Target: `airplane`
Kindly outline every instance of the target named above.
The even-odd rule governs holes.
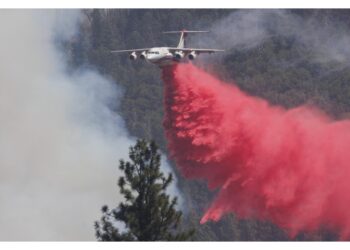
[[[225,50],[217,49],[211,49],[189,48],[185,48],[185,39],[189,33],[206,33],[210,31],[191,31],[184,30],[180,31],[167,31],[162,33],[169,34],[180,33],[180,39],[177,47],[160,47],[146,48],[136,49],[118,50],[114,50],[110,53],[117,53],[130,52],[129,56],[130,60],[135,60],[139,57],[141,59],[146,61],[157,65],[161,67],[174,64],[183,61],[186,57],[190,60],[194,60],[199,54],[206,53],[212,54],[210,53],[221,52]]]

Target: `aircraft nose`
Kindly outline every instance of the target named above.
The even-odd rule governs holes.
[[[157,56],[155,55],[148,55],[148,58],[146,58],[150,61],[154,61],[157,60]]]

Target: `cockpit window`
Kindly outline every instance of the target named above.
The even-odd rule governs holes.
[[[157,51],[148,51],[147,54],[159,54],[159,52]]]

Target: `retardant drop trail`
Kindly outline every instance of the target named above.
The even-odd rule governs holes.
[[[302,106],[298,108],[287,110],[269,105],[266,101],[245,94],[233,85],[222,82],[214,77],[190,64],[181,64],[163,69],[163,79],[165,83],[165,116],[164,125],[171,155],[186,178],[206,179],[210,188],[219,190],[218,195],[202,219],[201,223],[211,220],[217,221],[226,213],[233,212],[241,218],[254,218],[271,221],[288,231],[291,237],[302,231],[313,231],[323,226],[340,233],[341,240],[350,238],[350,121],[332,121],[318,110]]]

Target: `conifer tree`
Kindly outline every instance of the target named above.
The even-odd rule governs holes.
[[[173,179],[172,174],[169,174],[166,178],[160,169],[161,156],[154,141],[149,143],[144,140],[138,140],[135,146],[131,147],[129,153],[130,161],[120,160],[119,169],[124,172],[124,176],[119,178],[118,185],[125,201],[120,203],[118,207],[111,210],[106,206],[102,206],[102,217],[99,222],[95,222],[95,228],[96,236],[99,241],[180,241],[188,240],[194,235],[194,230],[179,232],[179,228],[181,220],[182,212],[177,210],[176,211],[177,197],[171,199],[166,190]],[[121,222],[125,228],[122,230],[118,229],[117,222]]]

